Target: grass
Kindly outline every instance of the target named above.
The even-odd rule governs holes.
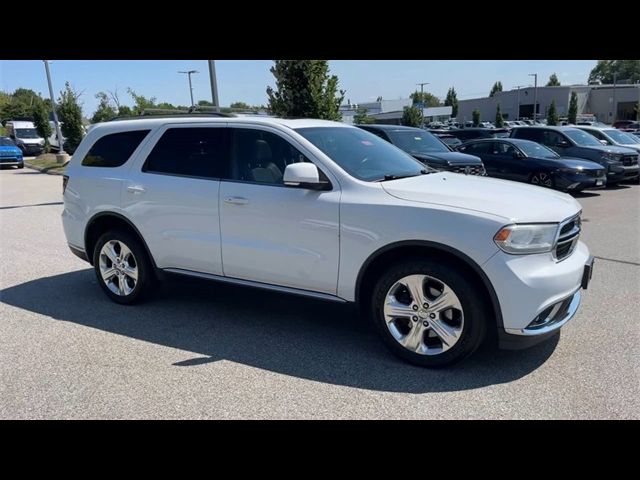
[[[55,154],[50,154],[45,153],[40,155],[34,159],[26,161],[31,165],[41,168],[43,168],[45,172],[51,170],[60,172],[64,171],[66,164],[61,164],[57,163]]]

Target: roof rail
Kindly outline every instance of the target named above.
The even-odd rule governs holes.
[[[155,118],[174,118],[197,117],[233,117],[233,115],[219,112],[202,113],[199,112],[195,113],[188,113],[166,114],[145,114],[138,116],[118,116],[108,121],[137,120]]]

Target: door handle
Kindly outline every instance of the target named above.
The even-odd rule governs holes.
[[[249,199],[242,197],[231,196],[233,197],[229,197],[225,198],[225,203],[237,205],[245,205],[249,203]]]
[[[142,193],[146,192],[145,188],[139,185],[130,185],[132,186],[127,186],[127,191],[128,191],[135,194]]]

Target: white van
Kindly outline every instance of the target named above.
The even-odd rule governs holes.
[[[49,122],[51,129],[52,133],[49,138],[49,143],[51,147],[55,150],[59,151],[60,150],[60,146],[58,140],[56,132],[55,122],[51,120]],[[66,139],[63,135],[62,141],[66,143]],[[59,122],[59,125],[62,130],[62,122]]]
[[[24,156],[30,156],[39,155],[43,151],[45,143],[44,139],[40,137],[32,121],[22,121],[12,120],[6,122],[5,127],[7,130],[10,137],[22,151]]]

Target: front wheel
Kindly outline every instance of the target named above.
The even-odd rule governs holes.
[[[549,188],[553,188],[554,184],[553,180],[550,174],[545,172],[538,172],[531,175],[530,180],[530,184],[537,185]]]
[[[380,279],[374,289],[372,310],[375,324],[384,342],[391,351],[408,362],[425,367],[443,367],[457,362],[472,354],[482,342],[486,329],[486,317],[483,299],[476,284],[468,279],[468,275],[456,267],[426,259],[415,259],[391,267]]]
[[[129,232],[117,230],[112,230],[103,234],[96,243],[94,250],[94,267],[98,283],[110,299],[117,303],[124,304],[133,304],[142,300],[150,288],[154,278],[151,263],[141,242]]]

